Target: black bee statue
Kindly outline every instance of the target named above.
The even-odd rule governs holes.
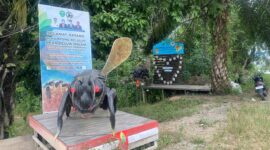
[[[112,130],[114,135],[115,123],[116,103],[117,99],[116,90],[110,88],[106,86],[106,78],[109,72],[110,72],[126,60],[130,56],[132,49],[132,40],[126,37],[122,37],[115,40],[113,44],[112,48],[107,61],[105,65],[101,71],[97,70],[88,70],[81,73],[77,75],[71,83],[67,90],[64,94],[61,102],[59,108],[57,119],[57,131],[55,137],[56,138],[58,137],[61,131],[63,124],[63,114],[66,113],[66,116],[69,117],[72,106],[82,114],[87,113],[93,113],[99,108],[106,110],[108,109],[110,113],[110,121]]]

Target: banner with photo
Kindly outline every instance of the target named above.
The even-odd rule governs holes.
[[[38,4],[39,16],[39,34],[40,56],[41,73],[42,95],[42,105],[43,113],[52,112],[58,111],[58,108],[63,94],[67,89],[70,83],[73,79],[75,75],[87,69],[92,69],[91,45],[90,38],[90,17],[88,12],[81,11]]]

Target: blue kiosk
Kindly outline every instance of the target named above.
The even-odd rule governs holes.
[[[154,68],[154,81],[152,81],[156,84],[164,84],[166,85],[179,84],[180,77],[183,63],[184,45],[184,43],[178,42],[174,42],[174,41],[170,39],[166,39],[153,46],[152,52],[154,56],[153,64]]]

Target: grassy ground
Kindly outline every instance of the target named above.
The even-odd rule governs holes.
[[[8,128],[9,136],[9,137],[24,136],[22,135],[32,134],[33,132],[32,128],[30,128],[29,124],[28,126],[27,117],[26,119],[24,115],[22,115],[16,111],[15,112],[15,118],[13,124]],[[38,111],[36,112],[30,114],[39,114],[42,112]]]
[[[270,145],[269,140],[270,142],[270,115],[269,117],[270,111],[270,106],[269,102],[260,102],[256,103],[250,103],[240,106],[240,108],[231,108],[227,114],[228,118],[228,124],[226,128],[221,132],[217,134],[215,139],[209,147],[209,149],[265,149],[269,149]]]
[[[182,117],[191,115],[198,110],[198,107],[196,107],[204,102],[201,100],[196,100],[180,99],[182,100],[171,101],[165,100],[158,103],[152,104],[142,104],[134,107],[122,108],[122,110],[130,113],[142,116],[156,120],[158,120],[160,122],[167,121],[180,118]]]
[[[216,137],[209,146],[209,149],[251,149],[269,149],[270,145],[269,140],[270,142],[270,115],[269,117],[270,111],[270,107],[269,96],[266,102],[259,101],[243,103],[238,107],[234,107],[230,108],[227,114],[227,127],[222,131],[216,134]],[[254,93],[254,85],[253,81],[251,81],[243,87],[247,97],[250,93]],[[270,75],[264,75],[263,77],[266,85],[269,90],[270,84]]]
[[[238,96],[219,96],[214,98],[219,99],[215,101],[228,101],[229,98],[233,104],[233,101],[237,102],[237,105],[229,108],[228,112],[223,115],[227,116],[226,127],[221,129],[217,131],[213,139],[210,143],[206,142],[204,138],[194,137],[190,142],[196,145],[206,145],[205,149],[269,149],[270,145],[268,141],[270,140],[270,116],[269,118],[270,110],[270,102],[264,102],[259,101],[255,102],[252,102],[251,99],[253,97],[257,99],[254,89],[254,84],[251,79],[244,87],[244,93]],[[135,107],[123,109],[126,111],[136,114],[155,119],[161,122],[166,122],[172,120],[178,119],[185,116],[190,116],[198,111],[198,106],[203,102],[192,99],[185,99],[173,101],[166,101],[162,102],[152,105],[142,105]],[[167,148],[168,145],[173,145],[186,140],[183,132],[183,128],[179,127],[172,132],[165,132],[161,130],[160,134],[159,145],[159,149]],[[202,118],[197,124],[203,124],[202,128],[210,128],[216,123],[211,120],[205,119]],[[270,87],[270,75],[264,75],[264,79],[267,86]],[[211,96],[202,96],[208,100],[212,99]]]
[[[134,107],[124,108],[122,110],[130,113],[138,115],[157,120],[160,122],[170,121],[175,119],[179,119],[186,116],[189,116],[199,111],[199,106],[204,102],[203,100],[193,99],[178,99],[180,100],[168,101],[170,100],[165,100],[158,103],[152,104],[153,105],[147,104],[139,105]],[[167,146],[171,144],[177,143],[181,141],[183,137],[183,128],[179,128],[174,130],[173,132],[169,131],[160,131],[160,137],[158,143],[159,149],[165,148]],[[202,141],[196,140],[195,138],[195,142],[200,142]]]
[[[178,143],[182,141],[184,137],[182,136],[184,135],[183,132],[183,128],[180,127],[179,129],[175,129],[174,132],[166,131],[160,131],[158,143],[158,149],[163,149],[167,146],[169,145]]]
[[[17,115],[15,118],[13,125],[8,128],[9,136],[10,137],[21,136],[25,135],[30,134],[32,133],[32,129],[28,126],[28,122],[27,121],[23,119],[23,117]]]

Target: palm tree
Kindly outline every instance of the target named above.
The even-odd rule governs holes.
[[[6,0],[1,0],[0,3],[0,48],[0,88],[1,92],[0,101],[1,105],[0,110],[0,139],[4,139],[4,125],[5,125],[4,121],[8,119],[7,126],[11,125],[13,121],[13,113],[12,108],[13,110],[14,104],[13,95],[15,91],[14,74],[14,69],[16,60],[15,53],[16,55],[16,50],[18,39],[19,34],[12,34],[25,28],[26,27],[27,13],[27,0],[12,0],[14,1]]]
[[[212,32],[212,36],[214,49],[214,55],[212,61],[212,88],[215,93],[225,93],[229,88],[230,90],[230,86],[228,78],[227,65],[227,54],[229,46],[228,45],[228,34],[227,30],[229,6],[229,0],[220,0],[219,2],[223,7],[214,20],[214,27]]]

